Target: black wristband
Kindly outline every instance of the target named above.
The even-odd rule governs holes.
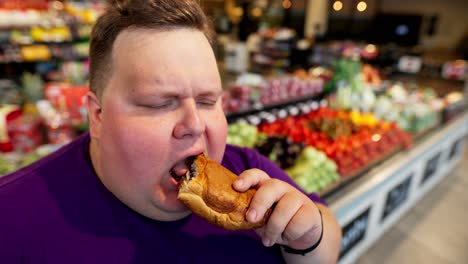
[[[321,233],[319,239],[315,244],[308,248],[304,249],[301,250],[292,248],[288,246],[282,245],[281,246],[284,250],[286,252],[292,254],[296,254],[304,256],[308,253],[316,249],[320,244],[322,240],[323,236],[324,229],[323,222],[323,218],[321,212],[319,208],[319,212],[321,220]]]

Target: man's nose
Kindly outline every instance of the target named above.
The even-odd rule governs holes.
[[[180,117],[174,129],[174,136],[177,138],[182,138],[188,136],[198,136],[204,133],[205,129],[205,123],[198,109],[194,100],[190,100],[183,102],[180,109]]]

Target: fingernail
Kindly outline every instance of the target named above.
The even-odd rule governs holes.
[[[237,182],[237,186],[240,187],[242,187],[244,184],[244,180],[243,179],[239,179],[235,182]]]
[[[247,217],[250,218],[251,221],[256,222],[256,220],[257,214],[255,209],[249,209],[247,213]]]

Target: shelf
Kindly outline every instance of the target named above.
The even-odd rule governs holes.
[[[320,95],[302,97],[291,99],[286,102],[281,102],[267,105],[245,111],[241,111],[233,113],[228,113],[226,116],[229,123],[232,123],[242,118],[246,118],[253,115],[259,114],[260,112],[284,109],[290,106],[295,106],[301,103],[311,102],[318,102],[325,98],[322,94],[318,94]]]
[[[272,58],[278,60],[284,59],[288,59],[291,53],[292,52],[282,52],[271,50],[265,49],[261,49],[252,53],[255,55],[260,55]]]
[[[52,58],[48,60],[42,60],[22,61],[17,61],[13,60],[7,61],[1,61],[0,59],[0,65],[17,64],[33,64],[37,63],[54,62],[74,61],[83,61],[88,59],[87,55],[82,57],[62,58]]]
[[[83,37],[81,38],[75,38],[71,40],[57,41],[52,41],[38,42],[38,41],[30,43],[20,43],[4,42],[0,42],[0,48],[11,47],[19,47],[39,45],[54,46],[70,45],[84,43],[89,41],[89,37]]]

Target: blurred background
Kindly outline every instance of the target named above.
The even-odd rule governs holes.
[[[344,233],[339,263],[468,263],[468,234],[462,224],[468,216],[460,209],[466,201],[466,167],[465,140],[468,129],[467,101],[468,89],[468,25],[464,20],[468,12],[468,2],[462,0],[199,0],[200,4],[211,20],[216,31],[214,49],[223,83],[223,107],[229,122],[228,143],[257,149],[283,169],[308,193],[317,192],[327,201],[339,220]],[[108,4],[102,0],[0,0],[0,177],[20,169],[51,153],[88,130],[85,102],[89,75],[89,38],[92,26]]]

